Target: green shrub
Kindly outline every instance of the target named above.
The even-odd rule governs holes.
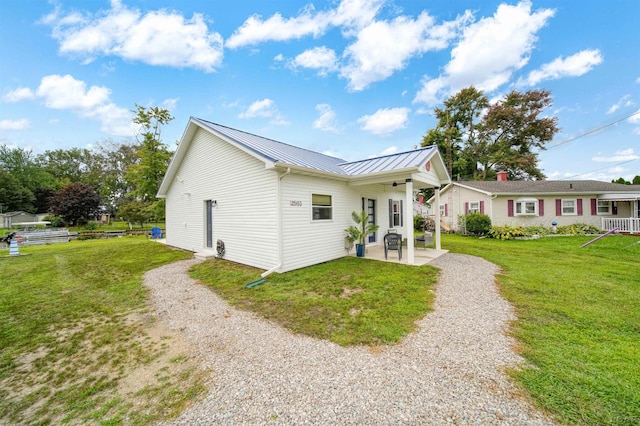
[[[89,230],[96,230],[97,228],[97,224],[94,222],[88,222],[84,227],[84,229]]]
[[[503,240],[508,240],[527,236],[526,231],[524,227],[516,226],[510,226],[507,225],[503,226],[494,226],[489,230],[488,235],[493,238]]]
[[[575,235],[580,236],[596,234],[600,234],[604,233],[604,231],[594,226],[582,223],[567,225],[561,226],[557,226],[557,234],[564,235]]]
[[[55,228],[67,226],[63,218],[59,216],[51,215],[46,215],[43,220],[45,221],[49,221],[52,227],[57,227]]]
[[[422,230],[423,228],[424,223],[424,219],[423,217],[419,215],[415,215],[414,218],[414,229],[417,230]]]
[[[491,228],[491,220],[489,216],[485,214],[479,213],[470,213],[465,216],[466,226],[466,231],[474,235],[483,235],[487,233]]]

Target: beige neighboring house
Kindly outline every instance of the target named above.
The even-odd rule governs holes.
[[[13,211],[15,212],[0,213],[0,221],[1,227],[6,228],[10,228],[18,224],[26,222],[35,222],[39,220],[36,214],[34,214],[22,211]]]
[[[460,181],[451,183],[441,190],[439,205],[442,224],[458,232],[463,231],[458,222],[458,217],[473,212],[484,213],[490,217],[492,225],[497,226],[507,225],[514,226],[540,226],[551,227],[554,223],[560,226],[581,223],[589,224],[607,231],[617,227],[618,232],[640,234],[640,185],[628,185],[590,180],[576,180],[506,181],[506,173],[498,173],[498,181]]]

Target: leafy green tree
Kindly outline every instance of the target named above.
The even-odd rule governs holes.
[[[56,189],[55,179],[44,170],[36,163],[35,158],[31,150],[16,148],[11,148],[4,144],[0,146],[0,169],[8,173],[13,178],[10,180],[4,179],[0,180],[0,189],[4,189],[6,195],[8,193],[17,200],[16,203],[21,207],[16,210],[22,210],[35,213],[36,209],[33,204],[35,200],[34,195],[35,191],[39,188],[43,188]]]
[[[173,119],[168,110],[157,107],[144,107],[136,104],[136,116],[133,121],[141,126],[140,135],[136,151],[139,161],[129,167],[126,177],[134,186],[132,194],[136,199],[149,203],[156,201],[156,195],[171,158],[168,148],[161,140],[161,128]]]
[[[97,144],[96,151],[100,159],[101,176],[99,180],[98,192],[103,200],[107,209],[111,215],[115,217],[119,207],[127,202],[129,194],[133,192],[134,186],[126,177],[126,171],[138,161],[135,144],[128,142],[123,142],[119,143],[112,140],[105,140]]]
[[[55,192],[50,198],[50,205],[52,213],[63,218],[66,223],[74,225],[81,225],[87,222],[91,218],[97,215],[101,212],[102,201],[96,191],[92,186],[81,183],[72,183]]]
[[[538,166],[538,157],[537,150],[542,150],[558,131],[556,117],[541,117],[542,113],[552,105],[550,93],[544,90],[533,90],[522,93],[514,90],[503,99],[492,104],[482,92],[470,86],[444,101],[444,108],[435,108],[435,114],[439,121],[435,129],[430,130],[423,139],[422,146],[436,143],[446,157],[452,177],[476,180],[494,179],[498,170],[506,170],[511,179],[517,180],[545,178]]]
[[[34,197],[32,192],[22,185],[20,183],[13,175],[0,167],[0,213],[4,213],[14,211],[23,211],[32,213],[35,212],[34,203]]]
[[[640,185],[640,175],[635,175],[632,181],[633,186],[634,185]]]
[[[56,179],[57,187],[62,187],[72,183],[85,183],[97,187],[100,185],[101,173],[101,157],[97,154],[86,148],[73,148],[65,150],[61,149],[55,150],[48,150],[43,154],[38,155],[36,159],[37,164],[45,171]]]
[[[144,222],[149,222],[152,218],[149,209],[150,204],[139,200],[132,200],[122,205],[117,214],[122,220],[129,223],[130,227],[135,223],[140,224],[141,227],[144,227]]]

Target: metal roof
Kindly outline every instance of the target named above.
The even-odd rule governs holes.
[[[421,167],[434,152],[436,148],[432,146],[425,148],[399,153],[346,163],[340,165],[348,175],[360,175],[378,172],[403,169],[414,167]]]
[[[273,162],[281,162],[286,164],[299,166],[317,170],[330,172],[344,175],[346,173],[339,165],[346,162],[345,160],[330,156],[284,143],[224,126],[204,120],[192,117],[192,120],[204,128],[208,129],[220,134],[266,160]]]
[[[243,147],[258,156],[274,163],[278,162],[348,176],[354,176],[372,173],[404,169],[414,167],[421,167],[434,152],[436,148],[432,146],[415,150],[350,162],[337,158],[256,135],[193,117],[193,121],[199,125],[214,132]]]

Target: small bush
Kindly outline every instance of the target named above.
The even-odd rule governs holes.
[[[489,230],[488,235],[493,238],[501,240],[508,240],[517,238],[521,238],[527,236],[526,231],[524,227],[514,226],[510,226],[507,225],[503,226],[494,226]]]
[[[604,233],[604,231],[594,226],[582,223],[577,224],[567,225],[557,227],[557,234],[564,235],[573,235],[582,236],[587,235],[600,234]]]
[[[57,228],[66,226],[66,224],[63,218],[59,216],[50,215],[46,215],[43,220],[45,221],[49,221],[52,227],[53,227]]]
[[[84,227],[84,229],[89,230],[96,230],[97,228],[97,224],[93,222],[88,222]]]
[[[476,235],[483,235],[487,233],[491,228],[491,220],[489,216],[485,214],[479,213],[470,213],[465,216],[466,224],[466,228],[467,232]]]
[[[422,230],[424,225],[424,219],[423,217],[419,215],[415,215],[414,218],[414,229],[417,230]]]

